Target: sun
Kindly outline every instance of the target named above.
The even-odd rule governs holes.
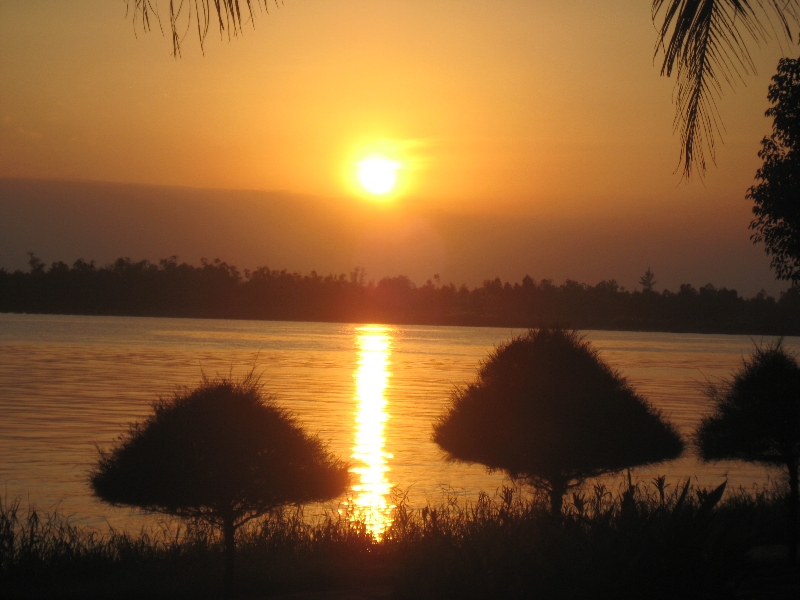
[[[381,156],[374,155],[364,159],[357,163],[357,179],[364,190],[375,195],[385,195],[391,192],[395,188],[397,181],[397,172],[400,167],[400,163]]]

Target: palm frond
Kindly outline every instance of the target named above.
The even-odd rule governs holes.
[[[169,27],[172,39],[174,57],[180,56],[181,46],[186,36],[192,28],[195,27],[202,50],[210,28],[216,14],[216,23],[221,36],[227,35],[229,40],[240,35],[247,24],[254,25],[256,14],[261,9],[268,13],[271,0],[169,0]],[[128,12],[131,15],[135,31],[149,32],[155,22],[163,33],[163,30],[156,3],[151,0],[127,0]],[[274,0],[275,6],[279,6],[279,0]]]
[[[661,74],[669,77],[676,74],[675,101],[676,106],[675,129],[681,131],[681,161],[685,178],[690,177],[694,168],[698,168],[701,177],[707,168],[706,151],[714,162],[716,140],[721,139],[722,125],[717,107],[717,99],[722,95],[723,83],[733,86],[736,80],[756,71],[749,47],[776,38],[792,39],[792,25],[800,23],[800,0],[652,0],[652,17],[654,22],[662,15],[663,20],[659,28],[656,53],[664,52]]]

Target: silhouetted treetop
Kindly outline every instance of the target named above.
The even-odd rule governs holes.
[[[642,292],[653,292],[656,282],[654,273],[651,270],[649,266],[645,273],[639,280],[639,282],[642,286]]]
[[[791,280],[795,284],[800,282],[800,59],[781,59],[767,98],[774,104],[765,114],[773,119],[772,134],[762,140],[762,148],[758,155],[764,162],[756,174],[757,184],[748,189],[747,198],[754,201],[753,212],[755,216],[749,227],[756,232],[750,237],[754,243],[764,242],[766,252],[771,258],[771,266],[779,279]]]

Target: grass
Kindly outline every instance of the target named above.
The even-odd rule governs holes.
[[[759,572],[746,555],[751,547],[785,540],[785,513],[781,496],[765,490],[750,494],[738,490],[716,507],[706,491],[683,486],[664,489],[663,498],[655,485],[623,486],[613,493],[600,483],[571,497],[565,517],[560,521],[549,518],[547,497],[528,496],[506,487],[494,499],[484,495],[472,504],[449,503],[419,519],[411,519],[397,537],[405,544],[404,573],[397,588],[400,596],[410,598],[561,598],[584,597],[637,598],[729,598]]]
[[[18,501],[6,505],[0,504],[0,598],[133,598],[152,597],[175,598],[212,598],[221,596],[224,566],[223,543],[218,531],[198,522],[155,524],[136,533],[111,530],[103,532],[90,527],[74,526],[60,513],[42,514],[33,507],[23,510]],[[368,578],[369,572],[362,569],[365,556],[369,557],[379,545],[365,530],[362,524],[350,522],[346,515],[330,514],[312,521],[305,518],[302,509],[279,511],[237,532],[237,590],[240,595],[262,597],[290,591],[312,591],[345,587]]]
[[[772,489],[728,491],[720,502],[710,492],[658,478],[632,486],[626,481],[613,490],[598,482],[570,496],[562,520],[551,518],[547,498],[511,486],[469,502],[451,496],[417,511],[400,497],[394,522],[380,542],[369,535],[363,524],[335,511],[311,520],[300,509],[280,511],[238,532],[237,595],[249,598],[286,594],[361,589],[376,597],[401,598],[769,598],[798,598],[797,570],[780,561],[761,564],[748,557],[753,548],[787,542],[784,496]],[[44,514],[15,502],[0,506],[0,598],[213,598],[222,596],[223,548],[218,533],[198,523],[154,525],[135,534],[75,526],[58,513]]]

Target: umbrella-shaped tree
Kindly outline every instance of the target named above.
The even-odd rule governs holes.
[[[800,363],[778,342],[772,345],[756,347],[753,353],[730,378],[719,383],[710,383],[707,387],[707,395],[714,403],[713,411],[703,419],[695,434],[695,443],[702,459],[707,461],[739,460],[784,468],[789,484],[790,541],[796,554],[798,535],[798,516],[800,509],[800,492],[798,484],[798,468],[800,464]]]
[[[683,449],[682,439],[673,426],[631,388],[626,379],[607,365],[589,343],[574,331],[554,328],[533,330],[497,348],[482,365],[475,382],[454,391],[451,406],[435,424],[433,439],[452,461],[483,464],[491,470],[500,470],[549,493],[552,513],[557,516],[561,514],[563,494],[586,479],[636,466],[656,463],[679,456]]]
[[[100,450],[99,460],[89,478],[94,495],[111,504],[138,507],[149,511],[202,520],[222,530],[226,560],[225,584],[228,589],[232,586],[235,551],[234,534],[241,525],[282,505],[328,500],[343,494],[349,481],[348,466],[332,455],[318,438],[307,434],[289,413],[276,405],[273,397],[262,390],[257,378],[252,373],[239,381],[228,378],[204,379],[197,389],[176,392],[170,399],[160,399],[154,403],[152,414],[143,421],[131,424],[111,450]]]

